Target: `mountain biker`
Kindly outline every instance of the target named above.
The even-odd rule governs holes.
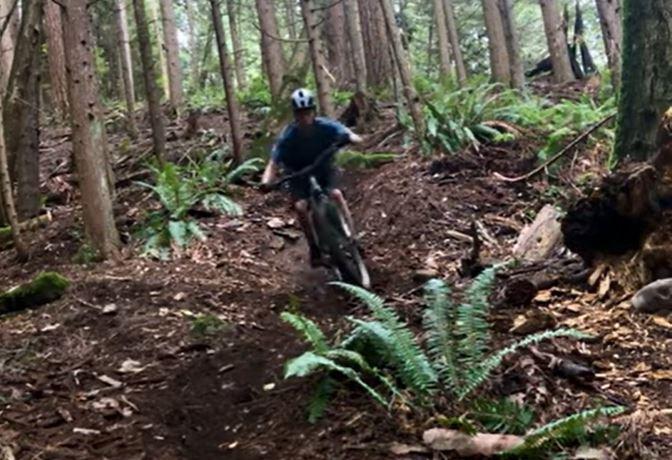
[[[291,173],[312,165],[323,152],[335,144],[340,145],[362,142],[362,138],[340,123],[328,118],[316,116],[316,107],[314,95],[310,90],[301,88],[292,93],[291,100],[295,121],[287,126],[277,140],[272,149],[271,157],[262,176],[262,187],[267,188],[277,178],[280,167]],[[290,180],[289,186],[299,220],[309,246],[311,267],[316,267],[323,264],[319,248],[317,244],[308,207],[308,199],[310,192],[310,180],[306,175]],[[343,193],[334,186],[334,171],[333,159],[318,166],[312,173],[321,187],[327,191],[340,209],[350,228],[354,232],[353,220]]]

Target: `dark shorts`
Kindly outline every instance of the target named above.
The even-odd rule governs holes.
[[[295,201],[308,199],[310,195],[310,181],[309,176],[305,176],[290,181],[288,185],[289,192]],[[317,180],[318,184],[325,190],[331,190],[335,188],[337,184],[337,172],[335,167],[331,166],[327,168],[322,168],[320,171],[316,171],[313,175]]]

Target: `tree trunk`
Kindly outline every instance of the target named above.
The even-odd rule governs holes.
[[[466,69],[460,46],[456,20],[455,17],[454,6],[452,0],[443,0],[446,17],[447,29],[451,46],[453,59],[455,64],[458,81],[460,85],[464,85],[466,83],[467,75]]]
[[[622,35],[621,13],[620,0],[596,0],[596,4],[600,21],[609,67],[611,71],[612,83],[615,91],[617,91],[621,83],[621,63]]]
[[[325,42],[327,51],[328,61],[332,75],[336,78],[336,87],[342,88],[347,79],[350,77],[348,70],[349,64],[347,57],[347,49],[345,17],[343,2],[340,2],[328,8],[326,12],[325,37]]]
[[[27,259],[27,249],[20,235],[20,228],[15,207],[7,158],[7,153],[5,148],[3,123],[2,114],[2,98],[0,98],[0,202],[3,208],[0,213],[6,217],[11,229],[15,248],[20,259]]]
[[[419,106],[416,93],[413,84],[410,66],[406,53],[403,47],[400,31],[395,21],[394,10],[389,0],[379,0],[383,11],[389,35],[403,88],[403,91],[414,126],[415,130],[415,134],[418,139],[423,139],[425,130],[424,119]]]
[[[658,145],[657,135],[658,125],[663,114],[672,104],[672,51],[669,34],[660,32],[672,30],[672,3],[665,0],[625,0],[623,7],[623,69],[618,112],[618,125],[615,144],[615,154],[617,158],[629,157],[640,160],[648,159],[657,149]]]
[[[511,82],[511,72],[509,64],[509,60],[504,32],[504,28],[502,19],[498,5],[498,0],[482,0],[484,16],[488,39],[491,72],[493,81],[509,86]]]
[[[298,36],[297,28],[296,7],[296,0],[285,0],[284,4],[287,15],[287,27],[290,39],[296,39]]]
[[[188,30],[189,65],[189,79],[191,88],[195,88],[198,87],[199,75],[199,52],[197,30],[197,19],[195,16],[194,6],[189,0],[184,3],[186,15]]]
[[[65,71],[65,60],[62,37],[62,32],[60,8],[57,4],[51,1],[47,1],[45,5],[43,25],[47,43],[47,54],[49,71],[51,94],[54,105],[56,109],[58,119],[63,120],[68,112],[67,93],[67,85]]]
[[[40,206],[39,183],[39,124],[40,100],[39,96],[40,78],[39,52],[42,41],[41,28],[44,0],[24,0],[22,6],[23,14],[16,44],[15,55],[4,101],[4,117],[9,169],[11,177],[17,184],[17,211],[20,218],[28,218],[38,214]]]
[[[138,134],[137,127],[135,120],[135,90],[133,74],[132,60],[125,0],[115,0],[115,27],[122,71],[123,91],[126,104],[127,128],[129,133],[132,138],[136,138]]]
[[[549,52],[552,64],[554,80],[558,83],[563,83],[575,80],[567,48],[567,39],[564,26],[564,22],[560,14],[556,0],[538,0],[541,8]]]
[[[238,17],[234,0],[226,0],[227,12],[232,43],[232,50],[235,66],[235,72],[237,85],[239,90],[244,90],[247,86],[243,51],[243,47],[240,38],[238,27]]]
[[[148,103],[151,123],[154,147],[154,153],[161,163],[165,155],[166,135],[164,117],[161,109],[159,91],[157,84],[154,59],[152,54],[150,38],[145,9],[144,0],[133,0],[134,11],[136,22],[136,26],[142,64],[146,95]]]
[[[518,34],[514,18],[513,5],[513,0],[499,0],[499,6],[503,24],[509,62],[509,66],[511,74],[511,86],[516,89],[523,90],[525,83],[524,71]]]
[[[156,41],[155,44],[158,50],[159,64],[159,76],[162,87],[159,96],[165,95],[169,95],[170,92],[168,70],[168,63],[164,51],[166,47],[163,37],[162,24],[160,17],[158,1],[161,0],[142,0],[145,4],[145,15],[148,19],[147,24],[148,29],[152,32]],[[150,34],[150,43],[152,43],[151,36]]]
[[[393,63],[389,51],[389,45],[386,27],[386,22],[380,5],[379,0],[359,0],[360,14],[367,69],[368,88],[388,87],[393,77]]]
[[[261,33],[261,53],[269,84],[270,91],[273,99],[277,99],[280,95],[282,88],[283,80],[286,70],[286,64],[282,47],[279,41],[274,38],[279,36],[276,13],[273,0],[256,0],[256,5]]]
[[[72,145],[82,199],[83,217],[86,232],[92,246],[102,257],[109,258],[118,255],[119,239],[114,220],[112,205],[113,191],[107,173],[108,166],[106,148],[105,125],[98,99],[98,84],[94,71],[94,57],[92,43],[91,25],[87,10],[87,0],[70,0],[67,7],[62,9],[63,36],[68,78],[68,91],[72,130]]]
[[[344,10],[346,19],[347,31],[352,51],[352,58],[354,67],[356,82],[356,88],[358,92],[365,93],[366,89],[367,76],[366,61],[364,49],[364,44],[362,38],[362,32],[361,21],[357,4],[357,0],[344,0]]]
[[[313,0],[301,0],[301,6],[306,30],[309,42],[309,47],[317,89],[319,104],[321,113],[328,117],[335,117],[334,108],[331,96],[331,83],[326,71],[326,63],[323,52],[316,21],[313,12],[315,5]]]
[[[177,29],[174,9],[173,4],[173,0],[160,0],[161,13],[163,24],[163,29],[169,84],[169,99],[172,107],[178,114],[183,104],[182,71],[179,56],[179,44],[177,36]]]
[[[436,24],[436,30],[438,41],[439,49],[440,71],[442,76],[445,77],[449,76],[451,72],[450,53],[450,48],[447,27],[446,15],[444,8],[443,0],[434,0],[434,17]]]
[[[19,27],[19,9],[15,4],[15,0],[0,0],[0,21],[4,22],[9,14],[12,13],[11,19],[4,33],[0,39],[0,97],[3,97],[10,75],[14,54],[15,44]]]
[[[227,101],[227,108],[231,130],[232,150],[234,161],[237,165],[242,162],[242,133],[240,123],[240,113],[236,96],[234,89],[232,65],[227,51],[226,42],[226,36],[223,28],[221,12],[218,5],[218,0],[210,0],[213,21],[219,55],[221,76],[223,80]]]

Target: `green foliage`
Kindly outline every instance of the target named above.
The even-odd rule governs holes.
[[[224,89],[222,84],[209,84],[195,89],[189,98],[189,107],[208,111],[225,107],[226,99]]]
[[[42,272],[31,281],[11,289],[1,294],[0,295],[0,314],[9,313],[39,306],[60,299],[70,284],[67,278],[55,272]]]
[[[281,314],[281,319],[293,327],[296,331],[300,333],[303,337],[313,348],[317,353],[325,353],[328,351],[329,347],[325,337],[321,329],[311,320],[302,315],[291,313],[286,311]]]
[[[336,106],[343,106],[348,105],[354,94],[352,91],[344,90],[334,90],[332,94],[333,99]]]
[[[378,167],[383,164],[394,161],[397,157],[396,153],[388,152],[368,152],[342,151],[336,157],[336,162],[338,166],[354,169],[370,169]]]
[[[270,90],[268,86],[267,79],[262,75],[258,75],[251,79],[244,92],[239,93],[239,100],[244,107],[251,110],[265,112],[270,108],[272,101]]]
[[[102,260],[101,255],[90,244],[86,242],[80,246],[77,252],[73,257],[73,263],[85,265],[97,262]]]
[[[321,379],[317,385],[308,406],[308,421],[312,424],[316,423],[324,414],[332,395],[335,391],[336,383],[333,379],[327,376]]]
[[[146,241],[143,254],[153,257],[167,258],[173,245],[180,249],[185,248],[194,238],[204,240],[205,235],[197,221],[189,216],[189,211],[198,204],[211,211],[233,216],[242,215],[242,208],[226,195],[229,184],[244,174],[257,171],[261,164],[260,160],[251,160],[233,169],[231,163],[209,158],[202,162],[192,162],[186,166],[179,166],[168,162],[162,167],[151,167],[154,177],[154,184],[139,182],[140,185],[152,191],[161,204],[161,209],[150,213],[142,233]]]
[[[216,316],[209,314],[202,314],[191,319],[191,334],[196,337],[202,338],[203,337],[216,335],[227,328],[227,324]]]
[[[492,400],[482,399],[478,399],[471,404],[469,415],[470,417],[481,425],[486,432],[493,432],[519,435],[523,435],[531,427],[534,422],[535,414],[532,409],[509,399]]]

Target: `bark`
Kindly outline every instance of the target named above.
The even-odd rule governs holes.
[[[104,120],[98,98],[98,85],[95,73],[91,26],[87,10],[87,0],[71,0],[62,11],[63,34],[68,80],[68,91],[72,131],[72,145],[82,199],[83,218],[87,236],[94,249],[104,258],[114,257],[118,254],[119,238],[115,224],[112,206],[113,191],[109,179]]]
[[[274,2],[271,0],[256,0],[256,5],[261,33],[261,50],[263,62],[269,84],[271,94],[274,99],[278,98],[282,89],[283,80],[286,70],[286,64],[282,47],[279,41],[273,38],[279,36],[277,20]]]
[[[328,60],[330,67],[330,71],[335,78],[337,87],[343,87],[346,79],[350,77],[349,66],[350,63],[347,57],[347,49],[345,17],[343,2],[339,2],[326,10],[325,38]]]
[[[669,31],[672,30],[672,3],[664,0],[625,0],[623,6],[623,63],[622,84],[620,90],[618,124],[615,145],[615,154],[617,158],[646,159],[654,153],[658,146],[657,131],[662,114],[672,105],[672,48],[669,44],[672,38]]]
[[[509,64],[511,81],[511,87],[523,90],[525,84],[524,71],[518,34],[514,18],[513,5],[513,0],[499,0],[500,11],[504,28],[504,32],[509,60]]]
[[[123,90],[124,98],[126,103],[127,129],[132,138],[136,138],[138,133],[135,118],[135,88],[133,76],[132,58],[131,53],[126,6],[125,0],[115,0],[115,22],[117,41],[120,56],[120,60],[122,72]]]
[[[444,0],[444,11],[446,15],[447,28],[454,60],[458,82],[462,85],[466,84],[467,74],[466,69],[460,46],[456,20],[455,17],[454,6],[452,0]]]
[[[357,4],[357,0],[344,0],[344,11],[345,13],[348,37],[352,51],[352,57],[355,75],[357,92],[366,93],[367,74],[366,61],[364,49],[364,44],[362,38],[362,32],[361,21]]]
[[[188,30],[189,64],[189,76],[191,87],[195,89],[198,85],[199,79],[199,48],[197,44],[197,19],[195,16],[194,5],[189,1],[184,2],[187,20]]]
[[[554,80],[558,83],[563,83],[575,80],[567,48],[567,39],[564,26],[564,22],[560,14],[556,0],[539,0],[542,13],[547,42],[552,64]]]
[[[334,117],[334,108],[331,96],[331,83],[326,71],[326,63],[318,30],[316,19],[313,13],[315,5],[313,0],[301,0],[301,5],[304,22],[309,42],[309,47],[312,63],[317,89],[319,104],[321,113],[328,117]]]
[[[380,4],[382,8],[394,54],[402,85],[404,95],[415,129],[415,134],[418,139],[423,139],[425,130],[424,119],[419,106],[413,84],[410,66],[406,52],[403,47],[400,31],[396,24],[393,8],[389,0],[380,0]]]
[[[622,32],[620,0],[596,0],[596,4],[599,18],[609,66],[611,73],[612,83],[615,91],[617,91],[621,83],[621,54],[623,34]]]
[[[234,0],[226,0],[227,12],[232,43],[232,50],[235,66],[235,73],[237,85],[240,90],[244,90],[247,85],[246,78],[243,48],[240,38],[238,27],[238,16]]]
[[[47,45],[47,54],[49,71],[51,94],[54,105],[56,109],[58,119],[62,121],[68,112],[67,93],[67,85],[65,73],[65,60],[62,37],[62,32],[60,8],[57,4],[51,1],[46,1],[45,6],[43,24]]]
[[[148,103],[153,137],[154,153],[161,163],[165,155],[166,134],[164,117],[161,108],[159,91],[156,78],[155,64],[152,52],[144,0],[133,0],[134,11],[136,22],[136,26],[142,64],[146,95]]]
[[[4,215],[10,226],[15,247],[20,258],[25,259],[27,255],[27,249],[21,237],[21,233],[14,202],[7,158],[7,153],[5,148],[2,112],[2,98],[0,98],[0,203],[2,207],[0,214]]]
[[[12,16],[5,32],[0,39],[0,98],[3,95],[9,79],[14,55],[14,51],[19,25],[19,11],[18,7],[14,6],[14,2],[19,0],[0,0],[0,18],[3,23],[9,13],[12,12]],[[13,5],[14,9],[12,10]]]
[[[161,0],[143,0],[145,7],[145,15],[148,19],[147,24],[148,29],[152,32],[156,42],[156,48],[158,48],[160,79],[163,94],[168,95],[170,91],[169,84],[168,65],[164,51],[165,49],[165,45],[161,23],[159,16],[159,8],[156,2]],[[152,43],[151,38],[149,43]]]
[[[179,45],[177,35],[177,29],[174,9],[173,0],[160,0],[161,13],[163,25],[163,29],[169,84],[169,97],[170,103],[174,110],[179,113],[183,103],[182,71],[179,56]]]
[[[39,183],[39,125],[40,99],[39,95],[40,77],[39,52],[43,37],[40,32],[43,13],[44,0],[24,0],[22,5],[23,13],[18,37],[16,43],[15,55],[4,101],[4,117],[9,168],[11,176],[17,185],[17,212],[21,218],[31,217],[38,213],[40,206]]]
[[[509,59],[506,44],[502,19],[498,6],[498,0],[481,0],[483,8],[488,41],[491,73],[492,80],[509,86],[511,81],[511,72],[509,64]]]
[[[440,72],[443,77],[450,75],[451,71],[450,54],[449,41],[447,27],[446,15],[444,8],[443,0],[434,0],[434,17],[436,24],[436,31],[438,40],[439,50]]]
[[[386,28],[386,22],[380,6],[379,0],[359,0],[362,33],[366,58],[368,86],[371,88],[382,87],[388,87],[394,76],[394,68],[392,59],[389,53],[389,45]]]
[[[296,7],[296,0],[285,0],[284,4],[287,15],[287,27],[290,39],[296,39],[298,36],[297,28]]]
[[[221,12],[218,5],[218,0],[210,0],[213,21],[216,37],[220,63],[220,70],[224,85],[227,101],[227,108],[231,130],[232,150],[234,161],[237,165],[242,162],[242,132],[240,124],[240,113],[233,83],[234,77],[231,62],[227,52],[226,41],[226,36],[223,28]]]

